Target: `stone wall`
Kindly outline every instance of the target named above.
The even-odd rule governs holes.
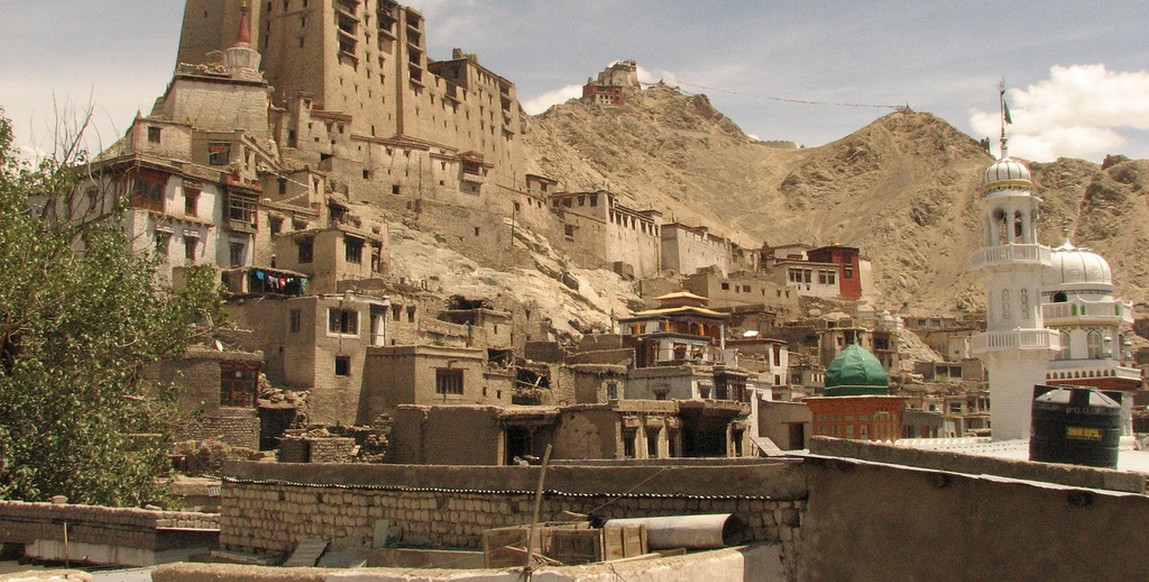
[[[245,447],[258,450],[260,435],[259,431],[260,425],[257,410],[245,408],[225,408],[221,407],[211,415],[204,415],[190,419],[179,427],[178,434],[183,438],[195,440],[217,439],[232,446]]]
[[[203,551],[215,545],[218,532],[219,515],[195,512],[157,511],[134,508],[116,508],[68,504],[30,503],[15,501],[0,501],[0,539],[4,544],[22,544],[28,557],[50,560],[88,561],[96,563],[134,565],[151,565],[163,554],[179,553],[181,548]],[[67,544],[64,543],[64,528],[67,528]]]
[[[342,437],[321,437],[315,438],[301,437],[284,437],[280,439],[279,461],[286,463],[346,463],[351,461],[353,452],[356,442],[354,438]]]
[[[288,553],[302,538],[315,537],[332,540],[335,548],[371,547],[377,522],[388,519],[392,535],[401,537],[404,544],[479,550],[484,529],[529,524],[540,467],[376,466],[305,465],[238,463],[225,467],[221,514],[221,546],[232,550],[261,553]],[[548,468],[541,520],[562,521],[565,510],[605,519],[635,516],[734,513],[749,525],[748,541],[783,542],[786,555],[800,537],[801,514],[805,507],[805,484],[798,465],[790,462],[747,460],[745,464],[679,465],[671,463],[621,467],[569,466]]]
[[[814,456],[804,459],[586,463],[548,467],[542,519],[557,520],[564,509],[598,517],[733,512],[750,524],[752,539],[773,542],[785,574],[782,578],[753,574],[753,579],[824,580],[1121,580],[1142,578],[1149,533],[1136,525],[1149,520],[1149,496],[956,471],[995,468],[931,451],[908,451],[921,460],[917,468],[843,456]],[[275,465],[240,463],[225,468],[221,543],[231,549],[269,553],[286,552],[303,536],[334,540],[336,548],[370,546],[378,520],[387,520],[404,543],[477,549],[482,529],[528,523],[540,467],[462,467]],[[1015,462],[1038,471],[1057,467]],[[838,454],[855,444],[836,441]],[[940,469],[922,467],[932,460]]]
[[[346,462],[350,460],[352,452],[355,446],[355,439],[343,437],[330,437],[332,438],[310,439],[310,463],[333,463]]]

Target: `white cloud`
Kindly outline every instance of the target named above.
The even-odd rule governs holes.
[[[571,84],[558,89],[550,91],[524,101],[521,104],[523,110],[530,115],[536,115],[545,111],[554,105],[565,102],[570,99],[582,97],[582,86]]]
[[[1149,71],[1122,72],[1108,71],[1103,64],[1092,65],[1052,66],[1049,78],[1030,85],[1024,89],[1010,89],[1006,95],[1013,123],[1006,129],[1010,140],[1010,154],[1037,161],[1050,161],[1059,157],[1074,157],[1100,161],[1106,154],[1121,153],[1128,139],[1119,131],[1123,129],[1149,130]],[[972,110],[970,119],[971,127],[980,135],[997,136],[1000,130],[1000,113]]]
[[[671,86],[679,86],[680,82],[676,75],[672,72],[658,69],[651,70],[637,64],[637,75],[640,83],[651,84],[661,81]]]

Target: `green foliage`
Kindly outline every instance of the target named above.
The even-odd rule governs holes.
[[[172,396],[140,381],[142,367],[161,358],[181,354],[197,335],[204,334],[221,309],[217,285],[211,272],[191,272],[186,289],[175,292],[161,285],[155,276],[155,257],[131,254],[121,213],[81,222],[46,219],[42,210],[46,202],[71,199],[83,156],[30,163],[20,159],[14,150],[11,126],[0,110],[0,497],[27,500],[45,500],[54,495],[66,495],[73,502],[115,505],[140,505],[161,494],[155,478],[166,464],[164,435],[174,410]]]

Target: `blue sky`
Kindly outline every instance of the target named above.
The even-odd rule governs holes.
[[[997,135],[997,82],[1005,78],[1013,117],[1011,154],[1041,161],[1067,155],[1099,161],[1109,152],[1149,159],[1149,43],[1144,41],[1149,13],[1140,2],[1015,2],[754,2],[746,0],[711,2],[528,0],[411,0],[426,16],[430,57],[447,59],[453,46],[477,54],[486,67],[516,83],[520,100],[532,111],[560,100],[614,60],[636,59],[648,81],[661,78],[687,92],[708,94],[713,104],[749,133],[763,139],[788,139],[810,147],[844,137],[890,110],[880,108],[790,104],[775,98],[860,104],[903,105],[937,114],[976,138]],[[184,4],[179,0],[0,0],[0,104],[16,125],[18,143],[40,150],[50,147],[55,103],[94,106],[98,142],[108,144],[121,134],[136,110],[148,111],[171,77]]]

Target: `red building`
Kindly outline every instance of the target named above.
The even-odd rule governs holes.
[[[604,105],[621,106],[625,104],[625,95],[622,87],[618,86],[603,86],[595,84],[588,84],[583,86],[583,99]]]
[[[807,260],[820,263],[832,263],[838,265],[840,294],[842,298],[856,300],[862,297],[862,289],[860,255],[858,248],[835,244],[827,246],[811,249],[806,252]]]

